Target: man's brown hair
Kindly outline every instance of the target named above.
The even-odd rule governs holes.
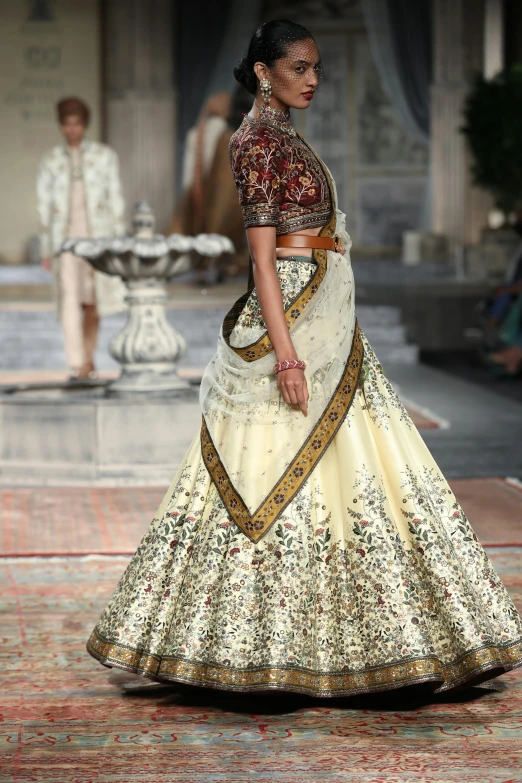
[[[90,118],[90,110],[87,104],[80,99],[75,97],[71,97],[69,98],[65,98],[59,101],[56,106],[57,114],[59,123],[63,124],[66,118],[70,116],[79,116],[85,127],[88,126]]]

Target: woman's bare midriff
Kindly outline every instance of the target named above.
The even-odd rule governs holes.
[[[284,258],[296,256],[302,257],[312,258],[313,248],[293,248],[289,247],[281,248],[277,248],[277,236],[276,239],[276,258]],[[318,236],[323,228],[321,227],[315,227],[317,228],[302,229],[292,233],[300,235]]]

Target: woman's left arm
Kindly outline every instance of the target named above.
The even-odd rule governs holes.
[[[249,227],[246,232],[252,260],[255,288],[266,328],[278,362],[298,358],[292,342],[285,314],[281,289],[276,267],[276,229],[272,226]],[[286,403],[300,408],[304,415],[307,415],[308,391],[303,369],[290,369],[279,373],[277,377],[277,385]]]

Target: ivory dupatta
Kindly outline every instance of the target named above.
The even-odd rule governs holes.
[[[201,437],[203,458],[230,516],[252,541],[258,541],[277,519],[305,482],[325,452],[347,414],[355,392],[363,356],[362,342],[355,317],[353,275],[349,258],[350,238],[345,229],[345,215],[336,208],[335,184],[323,163],[329,183],[334,207],[331,221],[321,230],[321,236],[338,236],[345,254],[315,249],[313,255],[318,269],[286,311],[287,323],[298,356],[306,362],[305,375],[310,396],[307,417],[284,402],[277,387],[272,346],[266,330],[234,328],[237,319],[251,292],[239,299],[225,319],[218,339],[217,352],[207,367],[202,380],[200,395],[203,417]]]

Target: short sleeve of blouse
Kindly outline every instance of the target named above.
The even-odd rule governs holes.
[[[278,226],[280,209],[284,193],[284,188],[281,181],[282,163],[282,151],[277,134],[271,129],[250,122],[246,128],[242,127],[231,139],[229,150],[231,165],[242,211],[245,228],[260,226]]]

